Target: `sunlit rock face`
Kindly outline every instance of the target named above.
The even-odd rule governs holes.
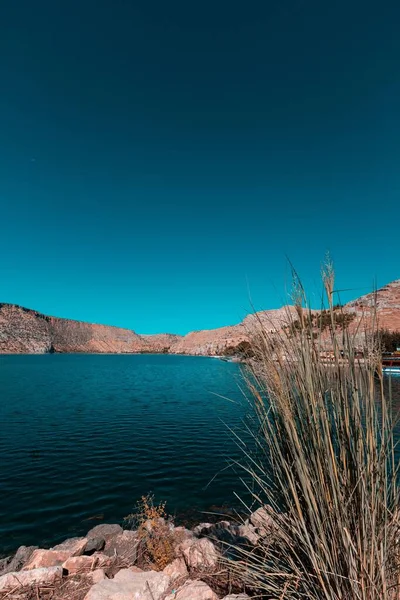
[[[145,351],[149,344],[133,331],[114,327],[87,323],[46,316],[38,312],[14,305],[6,304],[0,304],[0,353],[39,353],[56,352],[117,353]]]
[[[26,309],[15,305],[5,304],[0,304],[0,353],[45,353],[51,351],[52,341],[52,337],[49,322],[49,318],[35,311]]]
[[[378,317],[379,327],[393,331],[400,331],[400,280],[396,280],[374,292],[364,295],[353,301],[348,303],[345,307],[347,311],[352,312],[356,314],[356,322],[362,319],[372,315],[376,306],[376,310]]]
[[[0,304],[0,353],[46,353],[50,352],[115,353],[162,353],[215,356],[232,354],[245,348],[251,336],[261,327],[273,333],[282,329],[297,318],[295,306],[285,306],[279,309],[263,311],[249,315],[239,324],[215,329],[194,331],[182,336],[172,334],[140,335],[132,330],[47,316],[33,310],[10,304]],[[376,292],[365,295],[345,305],[341,310],[354,316],[349,328],[355,331],[360,328],[360,321],[363,320],[363,329],[367,327],[376,306],[380,327],[393,331],[400,331],[400,279],[385,286]]]

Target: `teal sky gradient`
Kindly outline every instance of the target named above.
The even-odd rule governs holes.
[[[319,269],[327,249],[335,260],[343,302],[399,277],[400,103],[400,6],[398,2],[291,0],[242,2],[219,0],[214,2],[101,0],[4,0],[0,7],[0,301],[18,303],[53,315],[132,328],[141,333],[167,331],[179,333],[237,323],[251,309],[249,293],[256,308],[273,308],[282,305],[290,280],[289,257],[302,276],[315,307],[320,303]]]

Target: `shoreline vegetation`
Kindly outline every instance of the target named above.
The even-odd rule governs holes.
[[[398,470],[393,431],[395,423],[390,394],[384,386],[382,370],[382,346],[384,341],[374,307],[354,326],[353,319],[343,318],[338,328],[338,315],[343,309],[335,304],[335,279],[332,265],[328,260],[322,271],[325,304],[323,320],[307,307],[307,297],[297,274],[293,272],[293,296],[295,312],[287,310],[288,325],[278,331],[257,315],[243,371],[250,411],[241,437],[234,431],[243,459],[235,466],[239,485],[245,485],[252,498],[235,520],[199,524],[191,530],[174,525],[164,503],[157,504],[152,496],[143,497],[125,523],[125,531],[118,525],[97,525],[85,537],[68,540],[50,550],[20,547],[15,556],[0,561],[0,599],[65,600],[243,600],[254,597],[269,600],[398,600],[400,588],[400,512]]]
[[[260,324],[258,335],[253,338],[254,359],[250,363],[246,381],[252,396],[255,424],[251,432],[258,451],[255,455],[245,451],[248,460],[244,467],[254,483],[253,499],[267,510],[271,520],[272,535],[261,542],[256,553],[239,549],[241,560],[231,562],[231,568],[239,578],[266,598],[351,599],[375,600],[399,598],[399,519],[398,462],[395,457],[394,428],[396,417],[392,412],[390,392],[386,396],[382,373],[382,343],[376,311],[372,309],[358,330],[352,331],[348,321],[339,333],[335,325],[335,280],[333,266],[329,262],[323,267],[322,277],[327,305],[326,312],[331,351],[329,369],[321,354],[324,332],[315,333],[312,313],[307,307],[306,293],[294,272],[294,298],[297,311],[297,327],[273,336]],[[363,336],[363,358],[359,358],[356,340]]]

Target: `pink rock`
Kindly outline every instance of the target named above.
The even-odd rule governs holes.
[[[62,580],[62,567],[58,566],[54,567],[33,569],[28,571],[11,572],[0,577],[0,592],[4,591],[17,589],[20,587],[35,585],[42,586],[49,585],[53,585]]]
[[[5,559],[0,560],[0,575],[4,575],[10,572],[15,572],[20,571],[23,567],[28,561],[34,551],[38,549],[38,547],[32,546],[28,547],[24,546],[20,546],[17,551],[14,557],[9,557]]]
[[[211,541],[205,538],[199,539],[187,539],[180,545],[179,549],[182,554],[189,569],[211,568],[216,567],[220,558],[220,555]]]
[[[101,553],[96,553],[90,556],[85,556],[71,557],[66,560],[62,565],[65,570],[67,570],[70,575],[79,573],[83,573],[97,569],[101,569],[109,567],[112,563],[112,559],[108,556]]]
[[[87,572],[87,577],[90,578],[93,583],[94,584],[98,583],[98,582],[103,580],[106,579],[106,576],[103,569],[97,569],[88,573]]]
[[[180,550],[180,546],[185,540],[194,539],[194,534],[192,531],[181,526],[177,526],[179,527],[175,527],[172,533],[173,537],[174,552],[176,557],[177,558],[181,557],[182,554]]]
[[[29,560],[23,568],[23,571],[28,570],[52,567],[62,565],[71,555],[69,551],[62,551],[52,550],[38,549],[33,552]]]
[[[258,543],[260,537],[256,532],[256,528],[250,524],[248,525],[244,524],[240,524],[238,528],[238,536],[248,541],[249,544],[256,546]]]
[[[168,595],[164,600],[218,600],[218,597],[208,585],[202,581],[198,580],[188,581],[174,594]]]
[[[71,538],[66,540],[60,544],[50,549],[56,551],[69,552],[69,556],[78,556],[82,555],[89,539],[81,537],[82,538]]]
[[[127,565],[131,565],[135,563],[137,556],[138,539],[137,532],[126,530],[108,539],[103,552],[111,557],[118,556]]]
[[[251,514],[250,519],[250,523],[256,528],[258,533],[262,536],[265,536],[269,534],[273,528],[273,520],[268,511],[265,507],[259,507],[256,511]]]
[[[89,538],[101,537],[105,539],[106,541],[111,538],[115,537],[123,532],[121,526],[114,524],[101,524],[96,526],[89,531],[86,536],[89,540]]]
[[[181,542],[186,539],[190,539],[194,537],[194,533],[190,530],[184,527],[180,526],[174,528],[173,533],[174,537],[176,540]]]
[[[161,600],[170,585],[170,578],[162,573],[151,571],[138,573],[134,572],[130,569],[122,569],[115,575],[114,579],[106,579],[101,581],[93,586],[86,595],[84,600]]]
[[[164,568],[163,572],[170,577],[172,582],[173,582],[185,577],[188,577],[189,575],[185,562],[182,558],[178,558]]]
[[[94,556],[78,556],[76,557],[69,557],[62,565],[63,569],[67,570],[69,575],[86,572],[94,570],[94,566],[96,561]]]

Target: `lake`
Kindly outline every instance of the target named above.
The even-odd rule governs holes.
[[[229,427],[241,432],[243,419],[249,411],[238,385],[242,384],[239,365],[204,357],[157,355],[49,355],[0,356],[0,454],[0,556],[9,553],[22,544],[48,547],[68,537],[85,534],[94,525],[104,522],[120,522],[130,513],[141,496],[153,492],[157,501],[166,501],[168,510],[180,522],[209,520],[209,516],[201,513],[241,506],[234,492],[246,499],[245,490],[228,462],[242,458]],[[392,386],[396,412],[400,403],[400,378],[392,377]]]
[[[238,365],[204,357],[153,355],[49,355],[0,356],[0,448],[1,456],[0,479],[0,555],[9,552],[21,545],[51,546],[67,537],[83,534],[96,524],[103,522],[119,522],[130,512],[141,495],[154,492],[156,500],[166,500],[168,511],[184,520],[191,515],[198,520],[208,520],[201,512],[239,504],[233,492],[245,493],[232,468],[227,468],[229,459],[239,459],[240,453],[227,426],[239,430],[246,411],[243,397],[239,389],[240,369]],[[215,394],[230,398],[232,402]]]

